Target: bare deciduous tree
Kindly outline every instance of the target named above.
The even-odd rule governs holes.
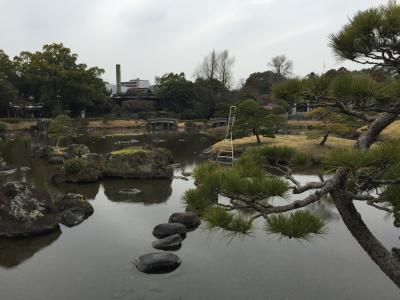
[[[284,55],[279,55],[272,58],[268,65],[274,72],[282,76],[287,76],[287,75],[292,73],[293,66],[293,62],[290,60]]]
[[[232,69],[236,58],[230,56],[228,50],[223,50],[222,52],[218,52],[213,49],[208,55],[204,57],[203,61],[196,69],[194,73],[194,77],[198,78],[211,79],[215,79],[219,80],[222,84],[228,88],[231,87],[233,78]]]
[[[213,49],[208,55],[204,57],[203,61],[196,69],[194,73],[194,76],[198,78],[212,79],[216,79],[217,75],[218,65],[218,56],[217,52]]]
[[[218,55],[218,66],[217,70],[218,78],[223,85],[228,88],[230,88],[232,84],[233,77],[232,70],[235,60],[234,56],[230,58],[229,51],[225,49],[220,53]]]

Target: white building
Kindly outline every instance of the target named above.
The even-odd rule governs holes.
[[[150,88],[150,81],[148,80],[142,80],[139,78],[135,79],[133,79],[126,82],[121,82],[121,89],[122,87],[133,88],[143,89],[146,88]]]

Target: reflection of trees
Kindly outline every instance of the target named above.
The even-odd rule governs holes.
[[[320,201],[315,203],[307,207],[307,209],[314,213],[315,213],[327,221],[338,220],[340,219],[340,216],[337,211],[335,205],[330,197],[325,197]]]
[[[94,183],[88,183],[80,184],[68,183],[58,184],[54,186],[57,188],[53,188],[54,192],[51,194],[54,196],[61,196],[67,193],[74,193],[83,195],[86,198],[90,200],[95,198],[98,192],[100,184],[100,182],[96,182]]]
[[[105,194],[109,200],[119,202],[142,202],[145,204],[152,204],[165,202],[168,199],[172,192],[171,184],[172,180],[168,179],[148,180],[130,180],[126,179],[120,180],[110,179],[106,179],[102,181],[105,190]],[[142,191],[140,194],[134,196],[126,195],[119,195],[118,191],[123,188],[136,188]]]
[[[0,266],[4,268],[12,268],[17,266],[33,256],[37,252],[53,243],[61,234],[61,230],[59,229],[47,235],[37,237],[17,239],[0,238]]]

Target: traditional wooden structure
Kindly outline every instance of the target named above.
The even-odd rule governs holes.
[[[178,120],[173,118],[155,118],[153,119],[148,119],[147,121],[147,125],[150,130],[175,130],[178,128],[178,124],[179,124]]]
[[[214,128],[218,127],[227,126],[228,122],[228,119],[226,118],[213,118],[208,121],[208,123],[209,127],[213,127]]]

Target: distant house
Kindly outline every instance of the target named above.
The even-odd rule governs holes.
[[[133,79],[126,82],[121,82],[121,87],[133,88],[142,89],[150,88],[150,81],[148,80],[142,80],[139,78],[135,79]]]
[[[45,114],[45,105],[42,103],[33,103],[26,101],[21,101],[21,100],[17,102],[10,102],[8,108],[8,113],[10,117],[19,117],[28,118],[43,117]]]
[[[140,92],[151,90],[150,80],[142,80],[138,78],[137,79],[133,79],[125,82],[121,82],[120,84],[120,88],[121,94],[126,94],[129,90],[131,93],[135,91]],[[117,83],[116,85],[108,83],[110,82],[105,82],[106,89],[112,91],[112,95],[117,95],[118,87]]]

